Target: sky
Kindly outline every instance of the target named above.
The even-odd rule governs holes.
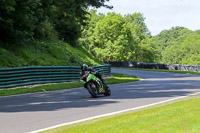
[[[200,29],[200,0],[109,0],[111,1],[104,3],[107,5],[112,5],[114,9],[110,10],[103,7],[102,7],[98,9],[97,10],[98,13],[102,13],[107,14],[108,12],[112,12],[119,13],[123,15],[128,14],[132,14],[136,12],[138,12],[142,13],[145,18],[145,23],[153,36],[158,34],[163,30],[168,30],[172,28],[173,27],[180,26],[185,27],[189,29],[194,31]]]

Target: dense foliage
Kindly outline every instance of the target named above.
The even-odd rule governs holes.
[[[111,8],[113,7],[104,4],[108,0],[30,0],[0,0],[0,67],[8,67],[34,65],[79,65],[84,62],[83,56],[89,64],[100,64],[97,60],[104,61],[126,61],[167,63],[174,64],[200,64],[200,30],[192,31],[183,27],[174,27],[169,30],[162,31],[159,35],[152,37],[145,23],[145,19],[142,13],[138,13],[128,14],[123,16],[112,12],[107,14],[99,14],[94,10],[88,11],[89,7],[93,7],[97,8],[102,7]],[[71,49],[72,46],[80,52]],[[88,55],[83,55],[81,51]],[[91,56],[92,60],[89,59]],[[97,63],[94,62],[95,59]]]
[[[85,1],[77,0],[0,0],[0,38],[1,44],[8,45],[15,44],[11,42],[27,40],[34,38],[45,39],[54,39],[58,38],[64,40],[72,45],[74,45],[81,33],[81,25],[84,25],[87,19],[86,14],[88,14],[87,9],[92,6],[97,8],[103,6],[108,8],[112,8],[104,4],[104,2],[109,0],[83,0]]]
[[[180,27],[173,27],[172,29],[163,31],[157,36],[153,37],[156,41],[157,46],[161,56],[160,57],[160,62],[164,63],[175,64],[187,64],[200,65],[200,58],[199,60],[200,54],[200,35],[198,29],[197,31],[193,31],[186,29],[188,28]]]
[[[81,26],[86,24],[88,12],[88,7],[94,7],[98,8],[100,7],[113,8],[104,4],[106,0],[83,0],[85,1],[77,0],[0,0],[0,67],[15,67],[19,66],[42,65],[81,65],[82,63],[86,63],[90,65],[94,65],[101,64],[93,55],[82,46],[78,45],[77,41],[81,34]]]
[[[123,16],[119,14],[113,13],[109,13],[106,15],[102,14],[98,14],[97,15],[95,11],[91,11],[90,21],[89,21],[87,26],[83,27],[83,32],[82,36],[80,40],[83,45],[84,45],[96,55],[96,57],[103,61],[123,61],[154,62],[157,57],[157,53],[155,48],[154,43],[148,30],[144,22],[144,16],[140,13],[136,13]]]

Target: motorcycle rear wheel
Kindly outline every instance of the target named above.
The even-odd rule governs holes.
[[[105,91],[104,95],[106,96],[110,96],[111,95],[111,91],[109,87],[107,85],[105,88],[106,93]]]

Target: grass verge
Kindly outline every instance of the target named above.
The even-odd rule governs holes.
[[[76,46],[72,46],[69,44],[65,42],[61,41],[40,41],[34,40],[27,45],[23,44],[20,44],[16,43],[16,44],[6,48],[0,45],[0,68],[20,67],[25,66],[81,66],[82,64],[86,64],[90,66],[94,66],[102,64],[102,62],[98,61],[92,53],[88,51],[85,47],[77,45]]]
[[[133,133],[131,132],[138,133],[144,133],[149,132],[147,133],[173,132],[171,133],[187,132],[196,133],[200,131],[200,114],[200,110],[199,106],[200,102],[200,95],[196,96],[193,96],[186,99],[177,100],[177,101],[154,106],[145,108],[137,111],[107,117],[95,119],[90,121],[83,122],[71,125],[61,127],[41,132],[44,133],[99,133]]]
[[[30,93],[40,92],[51,91],[66,89],[73,88],[82,87],[83,85],[78,82],[72,82],[68,83],[61,83],[48,85],[44,85],[30,88],[24,88],[8,89],[4,89],[0,90],[0,96],[5,96],[21,94]],[[104,80],[108,83],[106,84],[112,84],[123,83],[137,81],[141,79],[134,76],[131,76],[123,74],[112,73],[113,76],[109,78],[107,78]]]
[[[176,73],[189,74],[195,74],[200,75],[200,72],[196,71],[186,71],[176,70],[172,70],[158,69],[152,69],[138,68],[126,68],[122,67],[124,68],[120,67],[113,67],[111,68],[120,69],[124,69],[137,70],[151,71],[167,72]]]

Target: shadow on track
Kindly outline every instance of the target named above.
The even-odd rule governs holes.
[[[139,77],[141,77],[137,75],[146,75],[145,80],[137,82],[127,83],[123,84],[111,85],[110,86],[112,93],[112,95],[108,97],[101,96],[98,98],[91,98],[89,93],[85,89],[81,88],[75,89],[65,90],[50,92],[39,93],[22,95],[8,97],[4,97],[0,98],[0,112],[22,112],[53,111],[66,108],[85,108],[95,106],[109,105],[120,102],[120,99],[135,99],[150,98],[165,97],[184,96],[189,94],[195,91],[200,90],[199,84],[200,76],[187,75],[170,73],[162,73],[142,72],[138,72],[130,70],[120,72],[124,73],[130,73]]]

